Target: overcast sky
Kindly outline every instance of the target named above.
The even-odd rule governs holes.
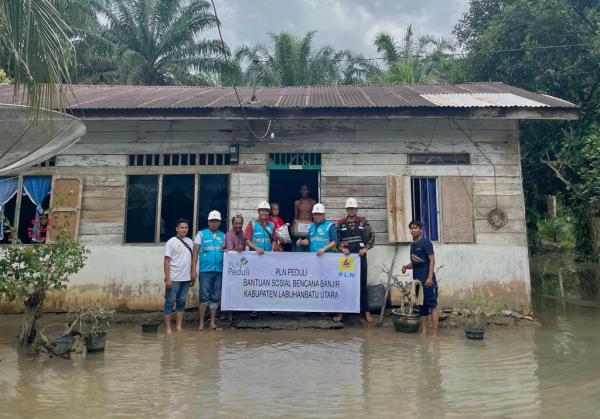
[[[400,0],[214,0],[222,26],[224,40],[233,50],[242,44],[269,43],[268,32],[288,31],[300,36],[311,30],[317,30],[314,46],[319,47],[327,43],[337,49],[351,49],[371,58],[378,55],[373,45],[374,36],[382,30],[391,33],[398,38],[410,23],[417,34],[428,33],[449,37],[453,25],[468,8],[468,0],[420,0],[416,1]]]

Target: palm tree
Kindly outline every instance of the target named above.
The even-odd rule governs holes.
[[[239,47],[235,53],[235,60],[240,69],[241,83],[247,85],[255,84],[265,86],[331,85],[338,84],[353,84],[363,82],[378,69],[363,57],[348,50],[336,50],[329,46],[324,46],[315,50],[313,46],[313,39],[316,32],[311,30],[301,39],[290,33],[269,34],[273,43],[271,47],[261,44]]]
[[[117,83],[153,85],[194,84],[210,84],[223,72],[231,71],[225,58],[226,51],[219,40],[200,39],[201,32],[216,26],[217,20],[214,16],[209,2],[205,0],[112,0],[98,7],[101,17],[101,35],[107,41],[99,45],[99,56],[116,60],[116,65],[111,68],[109,60],[101,60],[100,64],[108,64],[108,68],[89,69],[91,74],[106,81]]]
[[[414,58],[395,62],[387,71],[380,74],[379,81],[389,84],[433,84],[441,81],[433,62],[427,61],[423,62]]]
[[[69,28],[54,6],[55,1],[47,0],[0,0],[0,66],[5,66],[15,85],[15,96],[24,95],[31,109],[37,110],[41,107],[63,109],[65,89],[70,80],[70,68],[75,62],[74,48],[67,34]]]
[[[374,42],[378,52],[383,54],[386,64],[387,70],[378,77],[380,81],[392,83],[433,83],[447,79],[449,75],[450,67],[448,58],[454,49],[453,43],[443,38],[436,38],[431,35],[422,35],[417,38],[409,25],[400,42],[396,41],[391,34],[383,32],[377,35]]]
[[[84,83],[95,84],[110,83],[119,75],[117,62],[114,58],[117,47],[104,37],[104,28],[101,24],[99,18],[102,8],[107,6],[111,0],[54,0],[58,12],[70,28],[67,33],[75,48],[76,56],[76,66],[72,76],[72,83]]]

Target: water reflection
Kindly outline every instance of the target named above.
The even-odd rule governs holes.
[[[587,300],[594,301],[600,301],[600,263],[577,261],[575,254],[567,252],[558,254],[551,253],[540,255],[530,258],[531,278],[533,292],[539,295],[547,295],[566,298]]]
[[[600,311],[537,301],[536,311],[544,326],[536,328],[496,328],[488,332],[485,341],[466,341],[461,331],[447,331],[437,340],[396,333],[390,328],[375,328],[334,331],[234,331],[197,333],[192,328],[174,336],[141,334],[136,326],[119,326],[110,330],[107,352],[69,361],[60,359],[39,360],[17,355],[12,344],[12,335],[0,326],[0,402],[2,413],[11,417],[133,417],[137,418],[242,417],[534,417],[556,418],[595,416],[600,408],[597,394],[600,387],[600,337],[598,330]]]
[[[328,340],[324,334],[311,341],[295,341],[281,342],[277,334],[260,333],[250,342],[238,342],[219,349],[219,413],[225,417],[256,416],[266,412],[275,417],[290,415],[302,415],[311,412],[315,415],[326,416],[343,413],[349,414],[363,412],[362,349],[364,339],[352,338],[337,340]],[[257,336],[262,336],[261,343],[257,343]]]

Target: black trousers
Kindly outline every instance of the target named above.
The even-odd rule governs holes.
[[[360,257],[361,274],[360,277],[360,307],[361,313],[366,313],[369,309],[368,305],[367,284],[367,255]]]

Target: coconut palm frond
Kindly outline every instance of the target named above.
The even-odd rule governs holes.
[[[378,54],[383,52],[386,63],[389,65],[399,60],[399,54],[396,42],[392,35],[384,32],[381,32],[376,35],[374,43],[377,49]]]
[[[15,84],[15,97],[25,97],[30,108],[37,112],[41,108],[64,109],[66,86],[70,81],[70,68],[74,63],[75,58],[74,47],[67,34],[69,29],[50,0],[28,0],[24,1],[0,0],[0,49],[8,56],[11,67],[10,72]]]

